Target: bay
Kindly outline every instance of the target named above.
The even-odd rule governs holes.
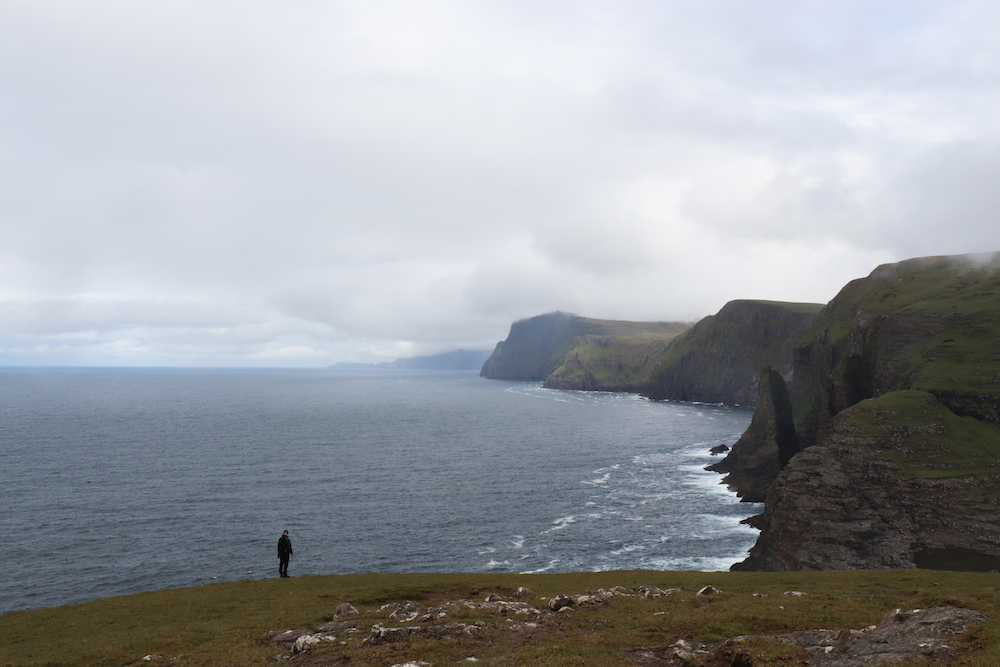
[[[648,401],[632,395],[544,390],[539,384],[485,380],[473,372],[171,369],[26,369],[0,368],[0,528],[8,546],[7,576],[0,580],[0,612],[65,604],[146,590],[277,576],[276,541],[287,528],[295,549],[290,574],[441,571],[518,572],[630,569],[724,569],[745,556],[758,532],[738,522],[762,509],[740,501],[703,467],[712,461],[708,448],[737,440],[753,414],[749,408]]]

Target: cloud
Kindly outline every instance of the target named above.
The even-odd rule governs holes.
[[[711,313],[733,297],[828,301],[844,283],[883,263],[914,256],[992,250],[1000,159],[999,10],[984,2],[676,2],[304,2],[160,1],[136,3],[43,1],[5,4],[0,33],[0,201],[0,363],[314,364],[492,346],[516,319],[556,309],[598,317],[689,321]]]

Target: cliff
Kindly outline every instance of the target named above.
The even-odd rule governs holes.
[[[640,393],[652,384],[652,380],[673,340],[689,328],[691,324],[666,322],[656,323],[633,323],[615,322],[606,335],[587,335],[576,339],[563,358],[559,366],[544,379],[545,388],[592,391],[608,391]]]
[[[851,281],[819,315],[807,335],[807,342],[795,350],[791,388],[796,427],[804,446],[814,444],[821,429],[837,413],[863,399],[902,389],[915,389],[932,393],[958,415],[967,415],[1000,424],[1000,319],[1000,255],[985,255],[919,258],[877,267],[867,278]]]
[[[780,373],[768,367],[761,371],[759,383],[760,391],[756,409],[749,427],[723,460],[711,465],[707,469],[727,474],[723,481],[737,492],[744,502],[764,502],[767,490],[782,469],[799,449],[798,439],[793,426],[791,405],[785,383]]]
[[[763,531],[747,559],[733,568],[739,570],[776,570],[927,567],[946,558],[955,569],[976,569],[968,566],[993,559],[993,570],[1000,565],[1000,467],[1000,428],[973,418],[957,416],[929,393],[903,390],[863,401],[833,417],[820,442],[795,456],[767,492],[764,515],[755,522]]]
[[[1000,535],[995,520],[1000,446],[1000,255],[921,258],[879,267],[869,276],[849,283],[821,312],[793,354],[790,394],[794,426],[801,450],[783,468],[766,494],[764,515],[754,522],[763,529],[759,541],[740,569],[800,569],[853,567],[907,567],[943,556],[957,560],[1000,557]],[[754,470],[741,464],[771,447],[766,437],[755,437],[750,430],[720,465],[729,465],[731,476],[752,476]]]
[[[644,392],[649,398],[747,405],[757,404],[761,368],[771,367],[787,380],[793,375],[792,354],[794,345],[807,331],[823,308],[822,304],[811,304],[745,300],[728,302],[715,316],[706,317],[675,339],[661,361],[661,370],[654,376],[652,385]]]
[[[592,319],[554,312],[513,323],[507,339],[500,342],[480,374],[490,379],[543,380],[546,388],[640,393],[648,398],[752,405],[756,405],[760,370],[771,366],[786,378],[792,374],[792,346],[806,332],[823,305],[743,300],[730,302],[714,316],[706,317],[694,325],[672,322],[630,322]]]
[[[554,312],[518,321],[513,324],[506,339],[498,343],[493,353],[483,366],[480,375],[492,379],[523,380],[545,380],[545,386],[553,388],[613,391],[635,391],[636,385],[648,383],[650,369],[654,368],[656,353],[661,353],[675,336],[688,328],[689,324],[665,322],[633,322],[587,318],[559,312]]]

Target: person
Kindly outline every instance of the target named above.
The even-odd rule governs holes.
[[[277,548],[279,563],[279,576],[283,578],[290,576],[287,573],[289,558],[294,556],[291,543],[288,534],[288,530],[284,530],[283,534],[279,539]]]

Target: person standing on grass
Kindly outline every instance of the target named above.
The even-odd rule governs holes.
[[[277,547],[279,563],[279,576],[284,578],[289,576],[287,572],[289,559],[290,557],[294,557],[291,542],[288,535],[288,530],[284,530],[283,534],[279,539]]]

